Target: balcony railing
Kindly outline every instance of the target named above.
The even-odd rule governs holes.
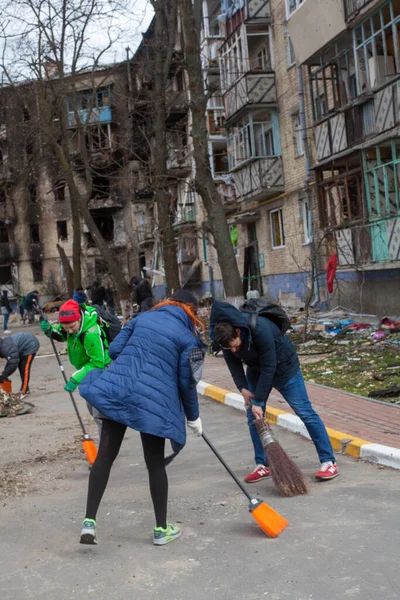
[[[154,240],[154,231],[152,226],[148,225],[143,225],[138,227],[137,232],[138,242],[140,245],[144,245],[144,244],[153,242]]]
[[[104,107],[94,108],[91,110],[87,109],[83,110],[71,111],[68,112],[68,127],[76,127],[78,120],[83,124],[107,123],[112,121],[112,111],[111,106],[102,106]]]
[[[224,96],[225,113],[226,119],[230,118],[237,112],[248,105],[276,104],[276,92],[275,77],[273,73],[267,74],[248,74],[242,77]]]
[[[186,170],[191,168],[191,164],[187,149],[186,147],[181,148],[170,148],[168,152],[167,167],[168,170]]]
[[[348,22],[357,16],[361,10],[374,0],[344,0],[345,16],[346,21]]]
[[[174,227],[178,227],[185,224],[192,224],[196,222],[196,215],[195,204],[186,204],[184,205],[179,205],[175,217],[174,223]]]

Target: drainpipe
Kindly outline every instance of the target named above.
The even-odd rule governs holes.
[[[302,66],[298,67],[298,68],[298,89],[300,105],[299,113],[302,135],[302,139],[305,156],[305,161],[306,177],[304,183],[304,187],[311,207],[311,192],[310,187],[311,165],[310,150],[308,141],[306,117],[305,111],[304,88]],[[314,227],[312,221],[313,239],[311,243],[311,251],[314,258],[312,261],[312,277],[315,284],[315,294],[309,305],[312,308],[316,308],[320,302],[320,294],[318,276],[318,271],[316,263],[316,254],[314,239]]]

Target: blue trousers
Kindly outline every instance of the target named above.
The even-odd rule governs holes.
[[[8,312],[3,315],[4,316],[3,327],[4,331],[6,331],[8,327],[8,323],[10,315],[10,313]]]
[[[332,446],[325,427],[321,419],[313,408],[309,399],[303,377],[300,369],[296,375],[278,390],[298,417],[302,420],[316,448],[321,463],[331,461],[336,463]],[[250,406],[246,410],[249,430],[254,449],[256,464],[268,465],[263,447],[254,423],[255,419]],[[252,382],[248,381],[248,388],[253,394],[255,391],[255,384],[254,377],[252,377]],[[267,397],[262,406],[264,413],[266,408]]]

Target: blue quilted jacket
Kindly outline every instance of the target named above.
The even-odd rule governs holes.
[[[194,333],[193,325],[184,310],[176,306],[165,306],[158,309],[142,313],[128,323],[110,345],[109,354],[113,361],[106,370],[93,369],[85,378],[79,387],[80,394],[106,417],[126,425],[138,431],[170,439],[175,450],[182,448],[186,441],[186,428],[185,417],[189,420],[195,420],[199,415],[199,409],[196,388],[197,379],[201,376],[201,365],[204,359],[204,344]]]

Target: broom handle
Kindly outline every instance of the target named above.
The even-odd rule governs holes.
[[[63,376],[65,383],[68,382],[62,362],[58,352],[54,340],[50,335],[51,344],[59,366],[61,372]],[[84,436],[89,437],[86,431],[75,400],[72,392],[69,392],[71,400],[73,405]],[[41,316],[44,321],[45,319],[44,312],[41,308]]]
[[[202,432],[202,437],[207,444],[233,479],[243,492],[251,502],[253,498],[249,493],[245,487],[240,481],[225,461],[211,442],[206,435]]]

